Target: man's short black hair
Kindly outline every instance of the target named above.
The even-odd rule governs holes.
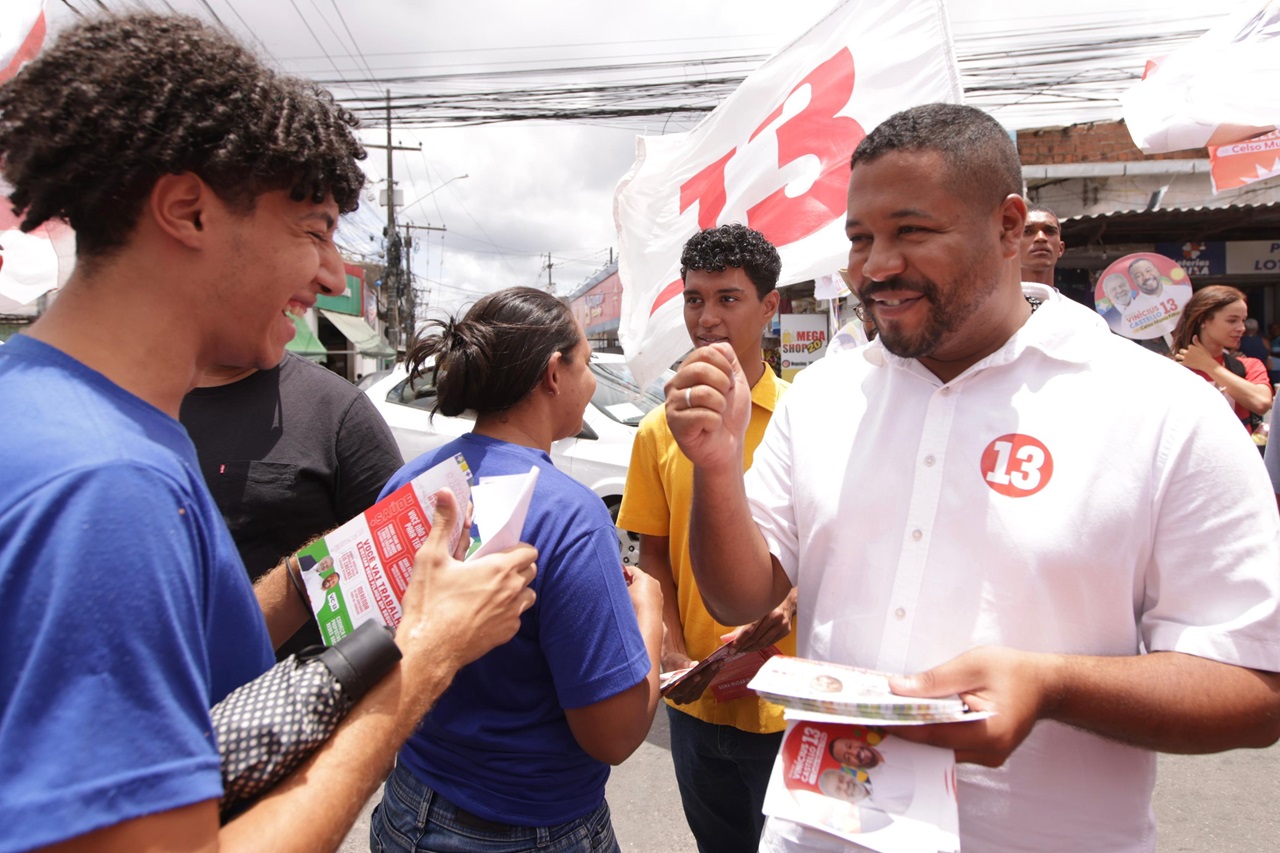
[[[26,232],[51,219],[65,219],[76,232],[78,256],[95,257],[123,245],[135,227],[144,202],[159,177],[191,172],[205,181],[223,201],[246,213],[264,192],[287,190],[295,200],[322,200],[330,193],[343,213],[357,208],[364,177],[356,162],[366,155],[354,132],[358,120],[313,83],[277,74],[227,35],[189,17],[139,14],[98,18],[73,26],[0,91],[0,163],[13,191],[9,199]]]
[[[737,223],[704,230],[690,238],[684,246],[681,257],[681,279],[685,279],[688,271],[720,272],[729,267],[741,268],[755,287],[761,300],[776,288],[781,270],[781,260],[775,247],[760,232]]]
[[[851,167],[872,162],[891,152],[935,152],[941,155],[947,170],[944,180],[956,195],[976,196],[976,200],[994,207],[1010,194],[1020,195],[1022,190],[1021,164],[1014,144],[1008,133],[988,114],[975,108],[961,105],[939,103],[919,106],[895,113],[871,131],[856,148],[851,161]]]
[[[1060,223],[1060,218],[1053,209],[1045,205],[1038,203],[1027,203],[1027,213],[1038,212],[1046,213],[1054,219],[1055,221]]]

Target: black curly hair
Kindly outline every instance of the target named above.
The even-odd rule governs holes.
[[[202,178],[222,200],[246,214],[264,192],[288,190],[293,199],[322,201],[330,193],[344,214],[357,208],[364,177],[357,164],[366,153],[353,132],[359,121],[314,83],[277,74],[230,37],[190,17],[140,14],[94,18],[69,29],[0,91],[0,163],[13,191],[9,199],[26,232],[53,218],[66,220],[76,232],[79,257],[100,256],[124,244],[137,222],[144,201],[160,176],[190,172]]]
[[[777,249],[759,232],[737,222],[703,230],[689,239],[682,250],[680,275],[683,281],[688,271],[720,272],[729,267],[741,268],[757,289],[758,295],[762,299],[775,289],[781,272],[781,262]]]

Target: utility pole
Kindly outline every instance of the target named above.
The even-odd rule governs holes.
[[[395,146],[392,140],[391,92],[387,89],[385,110],[386,130],[386,146],[365,143],[365,148],[378,149],[385,148],[387,152],[387,187],[386,192],[387,222],[385,234],[386,242],[386,262],[383,277],[383,289],[387,303],[390,343],[397,353],[403,348],[405,339],[402,333],[402,304],[407,277],[402,275],[401,260],[404,253],[395,219],[395,183],[393,169],[393,151],[421,151],[421,143],[417,147]]]
[[[552,277],[552,271],[553,265],[551,253],[549,251],[546,256],[547,259],[545,267],[547,274],[547,292],[555,296],[555,286]]]
[[[413,285],[413,277],[411,267],[411,258],[413,243],[411,230],[436,231],[446,232],[448,227],[422,226],[406,222],[402,224],[405,232],[403,241],[405,265],[404,266],[407,285],[407,300],[402,333],[402,339],[408,342],[416,330],[416,296]]]

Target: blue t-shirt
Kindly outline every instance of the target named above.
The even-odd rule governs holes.
[[[203,483],[193,448],[180,423],[67,355],[34,339],[18,336],[0,348],[0,607],[0,851],[24,850],[64,840],[127,820],[219,797],[222,792],[208,709],[234,688],[258,676],[274,662],[265,624],[235,547]]]
[[[590,489],[557,470],[542,451],[469,433],[408,463],[387,485],[384,496],[441,460],[460,452],[477,478],[526,473],[535,466],[540,471],[521,539],[537,547],[536,604],[523,614],[517,636],[461,670],[398,757],[420,780],[455,804],[486,819],[522,826],[552,826],[588,815],[602,803],[609,766],[585,754],[574,738],[562,709],[588,706],[631,688],[647,676],[650,664],[623,576],[616,533],[606,507]]]

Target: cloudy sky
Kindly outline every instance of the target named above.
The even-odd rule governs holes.
[[[539,4],[506,0],[470,0],[444,3],[419,0],[45,0],[53,30],[93,10],[170,9],[220,21],[283,69],[330,82],[337,96],[371,93],[360,78],[565,65],[670,61],[675,75],[691,76],[690,58],[732,55],[768,55],[809,28],[835,6],[835,0],[656,0],[630,4],[568,0]],[[558,293],[567,293],[606,263],[617,244],[610,207],[615,183],[632,165],[636,135],[688,130],[690,119],[660,117],[595,123],[533,122],[393,131],[394,144],[416,149],[393,154],[395,176],[408,206],[401,216],[419,225],[448,229],[418,232],[413,267],[435,307],[449,309],[491,290],[510,285],[545,285],[547,254]],[[1217,19],[1202,0],[1080,0],[1060,4],[1027,3],[1023,12],[1006,0],[952,0],[947,7],[960,55],[990,48],[993,54],[1061,40],[1069,28],[1083,28],[1076,41],[1207,28]],[[386,214],[375,193],[386,186],[386,153],[372,149],[366,165],[372,198],[343,225],[343,242],[351,253],[379,254]],[[1043,126],[1120,115],[1117,104],[1104,102],[1067,103],[1059,110],[1029,112],[1015,103],[993,111],[1008,127]],[[1146,55],[1100,60],[1137,73]],[[374,126],[361,132],[367,142],[384,143],[386,129]]]

